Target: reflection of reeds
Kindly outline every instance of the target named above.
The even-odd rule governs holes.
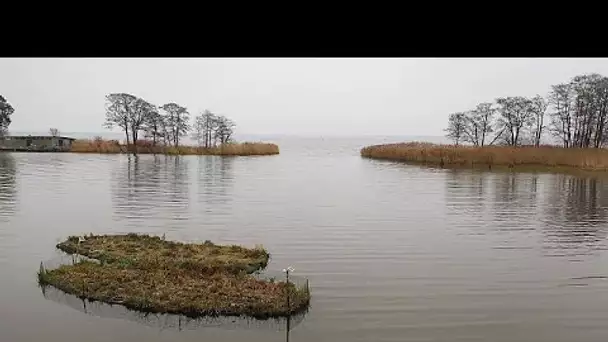
[[[16,187],[17,179],[16,175],[17,173],[17,167],[16,162],[12,154],[7,152],[0,152],[0,222],[2,222],[4,217],[7,217],[15,212],[15,202],[17,195]]]
[[[121,144],[115,140],[92,139],[94,140],[78,140],[74,141],[70,150],[71,152],[84,153],[119,153],[136,152],[140,154],[157,154],[180,155],[214,155],[237,156],[274,155],[279,154],[279,148],[276,144],[256,142],[232,143],[221,145],[217,147],[207,148],[192,146],[180,146],[176,147],[170,146],[156,146],[145,140],[138,141],[137,146],[130,145],[128,146]]]
[[[588,170],[594,170],[604,171],[608,170],[608,150],[600,149],[565,148],[548,146],[536,147],[510,147],[496,146],[484,147],[441,145],[417,142],[368,146],[361,149],[361,156],[369,158],[453,167],[461,166],[490,168],[494,166],[511,168],[528,166],[537,167],[564,167]]]
[[[40,285],[51,285],[63,291],[90,300],[122,305],[128,308],[145,312],[182,314],[190,317],[224,315],[246,315],[258,318],[283,317],[305,310],[309,304],[310,296],[308,289],[286,282],[273,282],[261,280],[249,274],[266,267],[269,255],[262,247],[249,249],[238,246],[219,246],[207,241],[202,244],[183,244],[145,235],[130,234],[90,236],[79,243],[78,237],[72,237],[56,246],[67,253],[78,253],[95,260],[84,260],[71,265],[62,265],[55,269],[45,270],[42,265],[38,277]],[[287,293],[290,305],[285,305],[285,293]]]

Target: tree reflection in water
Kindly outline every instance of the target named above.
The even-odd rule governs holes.
[[[585,255],[606,247],[608,215],[608,182],[601,178],[582,178],[561,174],[522,173],[502,172],[482,172],[467,170],[453,170],[446,173],[446,204],[451,225],[475,230],[479,234],[488,234],[492,233],[513,234],[509,237],[501,238],[500,243],[512,244],[511,248],[534,248],[528,234],[535,232],[541,236],[541,248],[551,256],[566,256]]]
[[[158,226],[158,232],[162,234],[166,221],[184,220],[188,218],[189,195],[188,160],[180,156],[144,155],[146,156],[128,156],[113,173],[112,192],[114,211],[114,216],[120,220],[126,219],[129,225],[151,232],[148,225],[152,222]],[[153,217],[157,220],[149,220]]]
[[[605,241],[607,234],[606,228],[608,208],[608,194],[606,180],[598,178],[580,178],[567,175],[554,175],[552,186],[548,187],[548,199],[545,206],[546,212],[543,228],[543,232],[545,236],[545,249],[552,255],[582,255],[592,253],[596,250],[606,248]]]
[[[208,210],[217,210],[217,206],[230,203],[232,196],[230,192],[234,182],[233,165],[235,159],[230,157],[208,156],[201,156],[198,161],[198,171],[197,169],[199,191],[198,189],[199,203],[208,207]]]
[[[0,152],[0,222],[5,222],[13,215],[16,209],[17,188],[16,184],[17,172],[16,162],[14,156],[10,153],[4,153]]]

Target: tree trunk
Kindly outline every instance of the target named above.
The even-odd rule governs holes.
[[[126,138],[126,142],[127,150],[130,142],[128,128],[125,124],[125,129],[124,127]]]
[[[540,147],[540,143],[542,136],[543,127],[544,121],[544,114],[543,116],[542,114],[537,117],[537,123],[535,139],[535,145],[536,147]]]
[[[133,146],[132,151],[136,156],[137,152],[138,146],[137,147],[138,135],[138,130],[134,129],[132,129],[132,142]]]
[[[211,133],[210,126],[209,122],[207,122],[206,131],[206,143],[205,141],[206,148],[209,148],[211,145]]]

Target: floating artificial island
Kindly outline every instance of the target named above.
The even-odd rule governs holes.
[[[89,260],[82,260],[70,265],[63,265],[51,270],[41,269],[38,276],[41,286],[50,285],[65,292],[88,300],[121,305],[134,310],[155,313],[182,314],[189,317],[212,316],[249,316],[257,318],[286,317],[306,310],[310,302],[310,292],[308,286],[299,287],[291,282],[257,279],[252,273],[265,268],[269,260],[269,253],[262,246],[251,249],[238,246],[220,246],[207,241],[201,244],[193,244],[168,241],[156,236],[129,234],[125,235],[90,235],[84,238],[73,236],[58,244],[57,248],[69,254],[85,256]]]

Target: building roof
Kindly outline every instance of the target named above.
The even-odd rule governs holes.
[[[11,139],[35,139],[33,140],[42,139],[46,139],[55,138],[71,140],[73,141],[77,139],[69,137],[63,136],[50,136],[52,135],[40,136],[41,135],[35,136],[30,135],[24,136],[14,136],[8,135],[10,136],[5,136],[4,139],[10,138]]]

